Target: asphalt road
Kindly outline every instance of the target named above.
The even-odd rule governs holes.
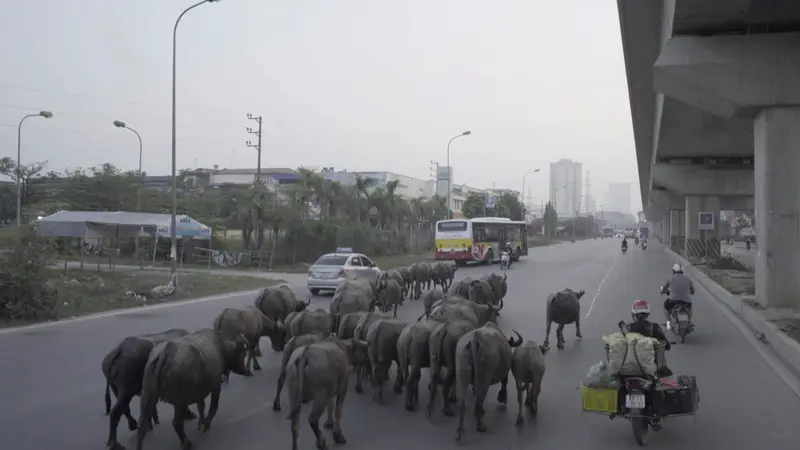
[[[662,300],[656,292],[673,264],[655,241],[647,252],[635,247],[626,255],[619,254],[619,240],[594,240],[537,249],[509,271],[509,291],[500,324],[505,330],[518,329],[525,339],[544,340],[544,304],[548,293],[567,287],[586,290],[582,310],[583,341],[575,340],[573,327],[566,328],[567,349],[556,351],[554,331],[540,403],[540,417],[515,428],[515,390],[510,386],[509,405],[505,410],[495,402],[497,387],[492,388],[486,402],[488,433],[478,434],[469,416],[465,446],[478,449],[516,448],[617,450],[636,447],[627,422],[581,412],[578,385],[591,365],[605,358],[600,336],[615,331],[617,321],[629,318],[629,306],[638,297],[649,300],[657,312]],[[192,329],[208,326],[222,307],[250,304],[252,296],[233,296],[223,299],[0,334],[0,402],[0,448],[12,450],[82,450],[103,448],[107,435],[107,417],[103,415],[103,380],[99,365],[104,354],[123,337],[177,327]],[[755,448],[789,449],[800,446],[800,400],[721,310],[701,290],[695,300],[697,330],[684,345],[676,345],[667,357],[675,372],[696,374],[702,392],[697,419],[679,418],[665,421],[663,430],[651,437],[650,449],[702,449],[751,450]],[[235,377],[223,392],[219,413],[209,433],[199,437],[191,425],[189,436],[199,449],[260,450],[266,448],[291,448],[285,395],[281,414],[270,410],[281,355],[267,352],[261,360],[265,370],[250,379]],[[360,396],[351,391],[345,404],[343,431],[349,442],[342,448],[365,450],[379,446],[384,450],[454,448],[455,420],[439,413],[429,421],[422,410],[411,414],[404,409],[401,397],[389,394],[385,405],[374,405],[368,390]],[[145,449],[179,449],[178,441],[170,425],[171,409],[161,404],[162,424],[149,436]],[[303,406],[300,447],[311,450],[315,442],[305,420],[310,408]],[[413,321],[422,310],[419,301],[405,304],[401,317]],[[499,267],[468,267],[457,272],[460,277],[479,276]],[[132,435],[121,421],[120,442],[132,449]],[[314,307],[326,307],[330,297],[315,298]],[[427,391],[421,390],[421,404],[427,403]],[[326,430],[329,447],[334,445]],[[137,400],[132,406],[137,415]]]

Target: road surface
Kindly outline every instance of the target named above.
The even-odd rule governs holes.
[[[600,336],[614,331],[617,321],[629,318],[630,303],[639,298],[650,300],[656,318],[661,304],[657,291],[673,263],[655,242],[646,252],[636,248],[621,256],[618,240],[594,240],[537,249],[509,271],[509,290],[500,323],[505,330],[518,329],[525,338],[542,342],[545,334],[544,311],[547,294],[566,287],[586,290],[582,310],[583,341],[575,340],[573,327],[566,328],[567,348],[562,351],[554,349],[547,355],[547,371],[540,400],[540,417],[515,428],[515,390],[510,386],[508,409],[502,409],[495,400],[498,387],[493,387],[486,402],[488,433],[478,434],[469,416],[465,446],[475,449],[526,448],[541,450],[615,450],[636,448],[627,422],[581,412],[578,386],[589,367],[605,358]],[[194,329],[207,326],[223,307],[251,304],[250,296],[233,296],[223,299],[0,334],[0,370],[4,377],[0,386],[0,433],[3,450],[75,450],[102,449],[107,437],[107,417],[103,415],[103,380],[99,366],[105,353],[123,337],[175,327]],[[702,395],[697,419],[679,418],[665,421],[664,430],[652,436],[649,449],[714,449],[737,450],[797,448],[800,439],[800,400],[725,315],[701,290],[695,298],[697,332],[668,353],[669,365],[677,372],[697,375]],[[222,396],[219,413],[209,433],[199,437],[190,424],[189,438],[201,449],[263,450],[291,448],[285,395],[281,414],[271,411],[280,355],[267,351],[261,360],[265,370],[248,379],[234,376]],[[354,450],[391,450],[457,448],[454,442],[456,421],[439,413],[430,421],[423,412],[407,413],[400,396],[389,395],[386,405],[373,404],[368,387],[365,394],[356,395],[351,388],[345,407],[342,429],[349,442],[343,448]],[[162,424],[148,437],[145,448],[152,450],[179,449],[178,441],[170,425],[171,409],[161,404]],[[312,449],[315,441],[305,419],[310,408],[303,406],[300,443],[302,449]],[[402,318],[412,321],[422,311],[419,301],[403,305]],[[479,276],[499,267],[460,268],[458,277]],[[120,441],[129,448],[134,444],[123,420],[120,424]],[[330,297],[318,297],[312,306],[325,307]],[[422,380],[421,404],[427,403],[426,380]],[[330,446],[334,447],[329,432],[325,431]],[[137,415],[138,400],[131,404]]]

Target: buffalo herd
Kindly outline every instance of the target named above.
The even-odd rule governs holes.
[[[473,396],[477,432],[485,431],[483,404],[490,386],[499,384],[498,402],[506,404],[509,372],[515,377],[518,407],[517,424],[523,423],[523,409],[536,416],[548,345],[524,341],[517,331],[510,336],[497,324],[507,290],[507,275],[490,274],[478,279],[467,278],[454,282],[455,265],[419,262],[409,267],[385,271],[373,279],[350,275],[336,288],[328,310],[308,308],[311,300],[301,301],[287,285],[264,288],[251,306],[224,309],[214,320],[211,327],[191,333],[177,328],[160,333],[126,338],[109,353],[101,364],[106,380],[106,412],[109,416],[108,449],[124,449],[117,439],[118,423],[124,415],[131,431],[136,430],[137,449],[142,450],[145,436],[158,421],[157,403],[169,403],[174,409],[172,425],[183,450],[193,447],[184,431],[184,421],[196,419],[199,431],[207,432],[217,412],[222,386],[229,382],[230,373],[248,377],[261,369],[257,359],[261,354],[260,339],[267,336],[273,351],[283,352],[273,405],[274,411],[281,411],[281,391],[286,387],[293,450],[297,449],[301,405],[311,403],[308,420],[316,440],[316,449],[328,448],[318,422],[325,412],[324,428],[332,429],[332,440],[339,445],[346,442],[340,423],[351,372],[355,374],[355,392],[363,393],[362,381],[369,382],[374,402],[382,403],[392,364],[396,366],[392,388],[395,394],[404,393],[405,409],[415,412],[419,405],[419,384],[422,369],[429,369],[427,416],[432,417],[440,389],[443,415],[458,416],[457,441],[464,437],[464,418],[468,396]],[[558,348],[563,348],[563,325],[570,323],[580,324],[573,314],[583,293],[567,289],[549,297],[547,306],[548,336],[551,321],[558,323]],[[397,309],[407,300],[423,299],[424,313],[413,324],[397,319]],[[128,404],[138,395],[141,401],[138,422],[132,415]],[[117,399],[112,407],[109,390]],[[196,416],[189,408],[195,404]]]

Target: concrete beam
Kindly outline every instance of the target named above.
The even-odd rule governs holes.
[[[702,37],[688,36],[671,37],[663,46],[653,69],[653,82],[656,91],[701,109],[723,117],[754,117],[760,109],[767,107],[800,105],[800,33],[775,33],[769,34],[735,35]]]
[[[651,193],[650,200],[654,204],[658,205],[660,210],[666,210],[683,209],[685,201],[683,196],[667,190],[663,190],[653,189]]]
[[[653,183],[663,186],[671,191],[684,196],[754,196],[754,173],[752,169],[710,169],[704,166],[689,165],[655,164],[651,170]]]

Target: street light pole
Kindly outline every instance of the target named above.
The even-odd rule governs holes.
[[[139,182],[137,186],[137,212],[141,212],[141,188],[143,183],[142,170],[142,140],[140,134],[134,129],[127,126],[125,122],[119,121],[114,121],[113,123],[115,127],[129,130],[137,136],[139,144],[138,178],[139,178]]]
[[[36,117],[38,116],[46,118],[50,118],[54,115],[48,111],[41,111],[36,114],[26,114],[20,121],[18,127],[18,132],[17,141],[18,141],[16,169],[17,204],[16,216],[17,227],[21,227],[21,209],[22,205],[21,198],[21,179],[22,175],[21,156],[21,131],[23,122],[30,117]]]
[[[452,188],[452,169],[450,165],[450,145],[452,141],[460,137],[470,135],[471,131],[467,130],[460,134],[455,136],[448,141],[447,148],[447,164],[448,172],[447,195],[447,211],[448,209],[447,218],[452,220],[451,190]]]
[[[170,278],[171,282],[175,281],[175,276],[177,269],[177,221],[176,217],[177,211],[177,185],[176,162],[176,64],[177,30],[179,24],[184,15],[191,10],[206,3],[218,2],[221,0],[203,0],[185,9],[178,17],[175,22],[173,29],[172,56],[172,89],[171,134],[171,175],[173,179],[172,192],[172,204],[170,234],[171,238],[171,263]]]
[[[525,173],[522,178],[522,190],[521,195],[522,193],[523,220],[525,220],[526,203],[525,202],[525,184],[526,176],[533,173],[537,173],[540,172],[540,169],[535,169]]]

